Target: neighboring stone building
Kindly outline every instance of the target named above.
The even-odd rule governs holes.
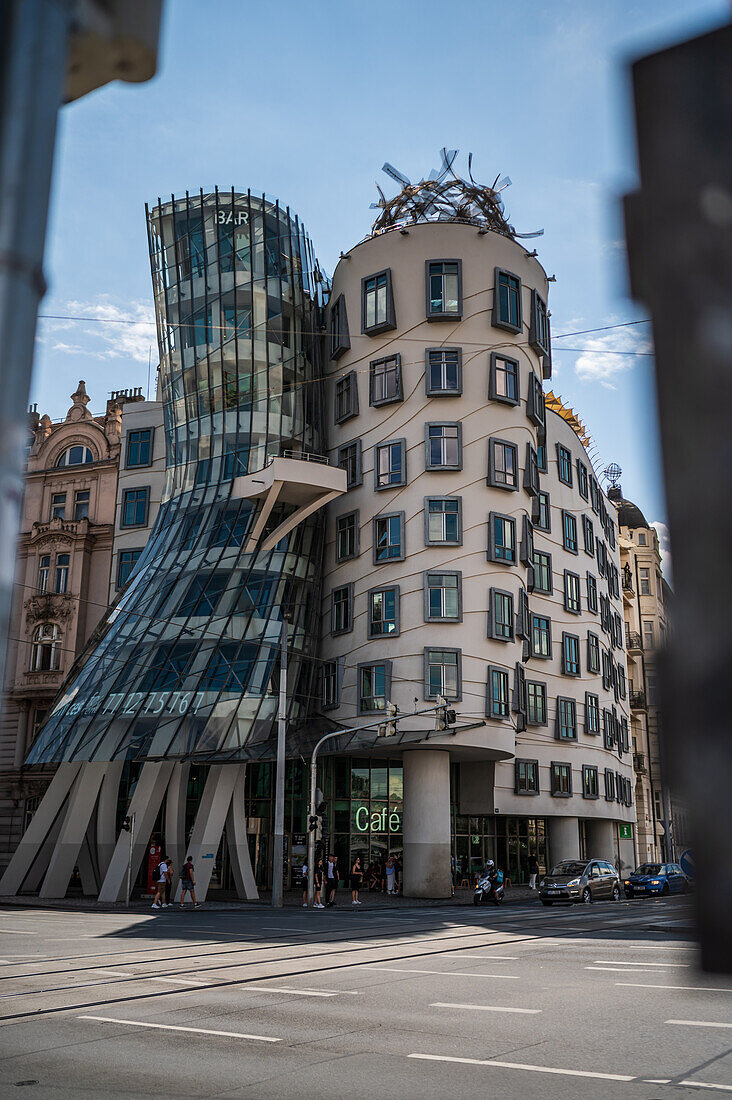
[[[0,724],[0,867],[7,863],[54,770],[23,772],[22,764],[60,686],[107,608],[115,522],[115,506],[123,403],[143,400],[139,391],[125,391],[108,401],[105,414],[92,416],[84,381],[80,381],[64,421],[53,423],[48,415],[29,414],[31,434],[16,571],[16,593],[11,617],[4,707]]]
[[[667,851],[665,817],[671,817],[672,844],[682,838],[674,837],[673,812],[670,807],[670,796],[665,808],[661,769],[662,750],[657,681],[657,650],[664,644],[667,630],[667,606],[671,592],[662,575],[658,535],[635,504],[622,498],[622,490],[618,487],[609,489],[608,496],[617,506],[630,704],[637,821],[637,855],[640,862],[674,858],[674,851]],[[681,820],[678,827],[684,832]]]

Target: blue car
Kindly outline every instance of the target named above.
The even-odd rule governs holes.
[[[655,863],[646,863],[641,865],[624,880],[624,890],[626,898],[632,898],[636,896],[653,895],[667,896],[673,893],[685,893],[689,888],[688,879],[678,864],[674,863],[661,864]]]

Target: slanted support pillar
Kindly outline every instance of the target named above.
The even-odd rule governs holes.
[[[243,765],[211,765],[198,810],[191,839],[187,847],[193,861],[195,872],[197,900],[205,900],[216,856],[239,773]],[[176,892],[176,901],[181,896],[180,880]]]
[[[226,821],[226,831],[232,869],[237,891],[237,895],[240,899],[257,900],[259,896],[251,863],[246,827],[245,786],[246,765],[241,763]]]
[[[55,846],[39,895],[41,899],[60,898],[65,897],[69,882],[80,853],[94,809],[104,775],[106,763],[85,762],[82,767],[70,795],[68,807],[58,840]],[[90,864],[85,855],[83,860],[85,876],[84,889],[94,888],[94,879]]]
[[[135,832],[132,863],[132,876],[134,880],[148,845],[148,841],[174,767],[173,762],[145,762],[141,772],[127,812],[135,814]],[[99,900],[103,902],[117,902],[125,898],[129,852],[129,834],[124,830],[118,838],[99,895]]]
[[[58,768],[43,798],[19,844],[0,882],[0,894],[12,896],[19,893],[37,857],[41,854],[49,835],[52,831],[72,787],[81,769],[81,763],[62,763]]]

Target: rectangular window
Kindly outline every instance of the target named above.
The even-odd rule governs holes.
[[[624,666],[618,665],[616,672],[616,681],[618,690],[618,694],[621,699],[625,699],[627,694],[627,689],[626,674]]]
[[[391,672],[390,661],[380,663],[358,665],[359,701],[359,713],[365,713],[379,711],[384,711],[390,688]]]
[[[550,498],[548,493],[544,491],[540,491],[534,503],[534,521],[535,527],[546,532],[550,532],[551,525],[550,516]]]
[[[522,320],[521,280],[515,275],[508,271],[496,268],[494,278],[494,297],[492,321],[493,326],[503,328],[514,333],[522,332]]]
[[[557,451],[558,473],[559,480],[568,486],[572,486],[572,456],[570,451],[561,444],[557,443]]]
[[[497,438],[490,438],[489,443],[489,455],[487,483],[491,486],[514,491],[518,489],[518,450],[516,445]]]
[[[581,611],[580,584],[580,576],[565,569],[564,576],[564,608],[568,613],[579,615]]]
[[[646,534],[640,530],[638,533],[638,545],[643,546],[647,546]]]
[[[127,433],[126,456],[126,468],[152,465],[152,450],[153,428],[132,430]]]
[[[587,592],[587,607],[590,612],[597,614],[598,608],[598,598],[597,581],[593,574],[589,573],[586,574]]]
[[[587,670],[591,673],[600,673],[600,643],[599,638],[594,632],[588,632],[587,637]]]
[[[539,476],[538,457],[537,452],[529,441],[526,445],[526,459],[523,482],[523,487],[531,496],[536,497],[539,492]]]
[[[406,443],[404,439],[377,445],[375,449],[375,489],[378,490],[406,484]]]
[[[550,359],[550,327],[547,306],[545,302],[536,291],[532,288],[531,317],[529,344],[537,353]]]
[[[51,519],[58,518],[62,520],[65,520],[66,493],[53,493],[51,497]]]
[[[650,595],[651,593],[650,568],[646,567],[640,567],[639,571],[640,581],[640,595]]]
[[[603,737],[605,749],[612,750],[615,744],[615,730],[612,711],[603,708]]]
[[[574,699],[562,697],[557,697],[557,710],[555,735],[558,740],[577,740],[577,731],[576,704]]]
[[[441,320],[460,320],[462,313],[462,297],[461,260],[435,260],[426,262],[426,315],[428,321]]]
[[[652,621],[643,620],[643,646],[646,651],[653,651],[655,643],[654,626]]]
[[[489,520],[489,538],[488,559],[495,562],[516,564],[516,527],[514,518],[495,513],[490,513]]]
[[[462,432],[461,425],[457,423],[427,423],[425,427],[426,469],[431,470],[447,469],[458,470],[462,468]]]
[[[339,424],[359,414],[357,375],[355,371],[351,371],[343,377],[337,380],[335,384],[335,423]]]
[[[399,632],[399,586],[369,590],[368,597],[369,616],[368,625],[368,638],[374,638],[388,636],[397,636]]]
[[[565,763],[551,762],[551,793],[553,796],[568,797],[572,795],[572,782],[571,765]]]
[[[507,671],[493,666],[488,666],[486,717],[502,719],[509,717],[509,675]]]
[[[231,574],[227,571],[208,572],[199,570],[195,572],[191,581],[179,604],[176,614],[178,618],[195,617],[208,617],[214,613],[222,596],[230,582]]]
[[[462,621],[461,572],[427,572],[424,577],[424,607],[425,621]]]
[[[349,584],[332,590],[331,599],[331,633],[335,635],[350,632],[353,627],[353,585]]]
[[[341,562],[357,557],[359,552],[359,514],[357,510],[337,517],[336,522],[336,561]]]
[[[121,527],[133,527],[144,526],[147,521],[147,517],[149,498],[149,487],[125,490],[123,494],[121,523]]]
[[[373,556],[374,564],[391,561],[404,560],[404,512],[388,515],[377,516],[373,520]]]
[[[552,565],[551,554],[544,552],[535,550],[533,563],[534,567],[534,590],[546,594],[552,594],[553,590]]]
[[[462,354],[460,348],[428,348],[426,354],[425,375],[427,396],[455,396],[462,394]]]
[[[55,592],[61,594],[65,594],[68,590],[70,559],[70,554],[66,553],[62,553],[56,555],[55,586]]]
[[[79,521],[89,517],[90,497],[90,490],[79,490],[74,493],[74,520]]]
[[[577,526],[575,514],[562,509],[563,537],[564,548],[570,552],[574,553],[578,553],[577,538]]]
[[[580,459],[577,459],[577,470],[578,490],[582,499],[589,500],[588,472],[586,466],[582,463]]]
[[[551,621],[550,617],[536,615],[532,615],[532,656],[544,659],[550,659],[552,655],[551,632]]]
[[[489,624],[488,637],[498,640],[507,641],[513,640],[514,636],[513,605],[513,597],[511,593],[492,588],[489,594]]]
[[[515,794],[539,794],[539,768],[537,760],[525,760],[515,759]]]
[[[545,400],[541,379],[531,370],[529,377],[529,383],[527,407],[527,417],[531,421],[538,427],[543,427],[545,423]],[[546,470],[545,462],[542,469]]]
[[[600,717],[599,698],[596,694],[590,693],[585,693],[585,733],[589,735],[599,735],[600,729]]]
[[[356,441],[340,446],[337,451],[337,465],[347,473],[347,488],[350,489],[361,484],[362,480],[361,441],[356,439]]]
[[[323,666],[322,691],[322,704],[324,709],[331,708],[337,706],[339,702],[338,681],[338,666],[336,661],[326,661]]]
[[[459,545],[462,540],[462,502],[460,497],[452,498],[425,498],[425,542],[429,545]]]
[[[403,393],[401,373],[401,358],[399,354],[371,361],[369,373],[370,383],[369,399],[370,405],[376,407],[403,400]]]
[[[350,348],[350,341],[345,298],[342,293],[331,306],[330,315],[330,358],[337,360]]]
[[[530,634],[531,630],[528,591],[520,587],[518,594],[518,610],[516,618],[516,630],[517,636],[523,639],[527,642],[530,640]]]
[[[547,459],[547,451],[545,443],[537,443],[537,462],[539,471],[544,473],[548,472]]]
[[[527,723],[533,725],[547,725],[547,691],[546,684],[542,682],[530,681],[526,681],[527,695]]]
[[[50,572],[51,558],[50,554],[40,555],[39,564],[37,590],[40,594],[48,591],[49,578]]]
[[[391,278],[391,273],[389,269],[362,279],[362,333],[372,335],[396,328]]]
[[[609,769],[605,769],[604,775],[605,795],[606,801],[615,801],[615,772]]]
[[[511,405],[518,405],[520,401],[520,381],[519,364],[517,360],[510,358],[501,353],[493,352],[490,358],[489,393],[489,398]]]
[[[562,671],[565,675],[580,676],[580,644],[579,637],[569,633],[563,632],[562,637]]]
[[[425,676],[424,690],[426,699],[434,699],[440,696],[452,700],[459,700],[461,693],[461,655],[458,649],[437,649],[427,648],[424,652]]]
[[[583,514],[582,519],[583,539],[585,552],[594,558],[595,548],[594,532],[592,522],[587,515]]]
[[[142,549],[120,550],[118,561],[117,582],[117,588],[120,589],[126,584],[142,552]]]
[[[533,566],[534,548],[534,529],[527,513],[522,514],[522,527],[521,540],[519,550],[520,561],[527,566]]]
[[[599,788],[598,771],[597,767],[593,766],[584,765],[582,770],[583,774],[583,797],[587,799],[597,799],[599,796]]]

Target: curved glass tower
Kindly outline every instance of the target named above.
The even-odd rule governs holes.
[[[290,617],[289,719],[295,732],[307,718],[317,641],[323,526],[313,513],[266,551],[267,537],[298,507],[285,493],[274,502],[256,493],[257,475],[282,456],[303,460],[324,450],[319,336],[322,278],[309,240],[296,216],[263,196],[219,190],[158,203],[147,214],[165,420],[167,476],[164,498],[152,535],[118,603],[102,621],[29,755],[28,764],[67,761],[196,757],[200,760],[241,760],[270,754],[269,738],[276,718],[279,647],[283,613]]]

